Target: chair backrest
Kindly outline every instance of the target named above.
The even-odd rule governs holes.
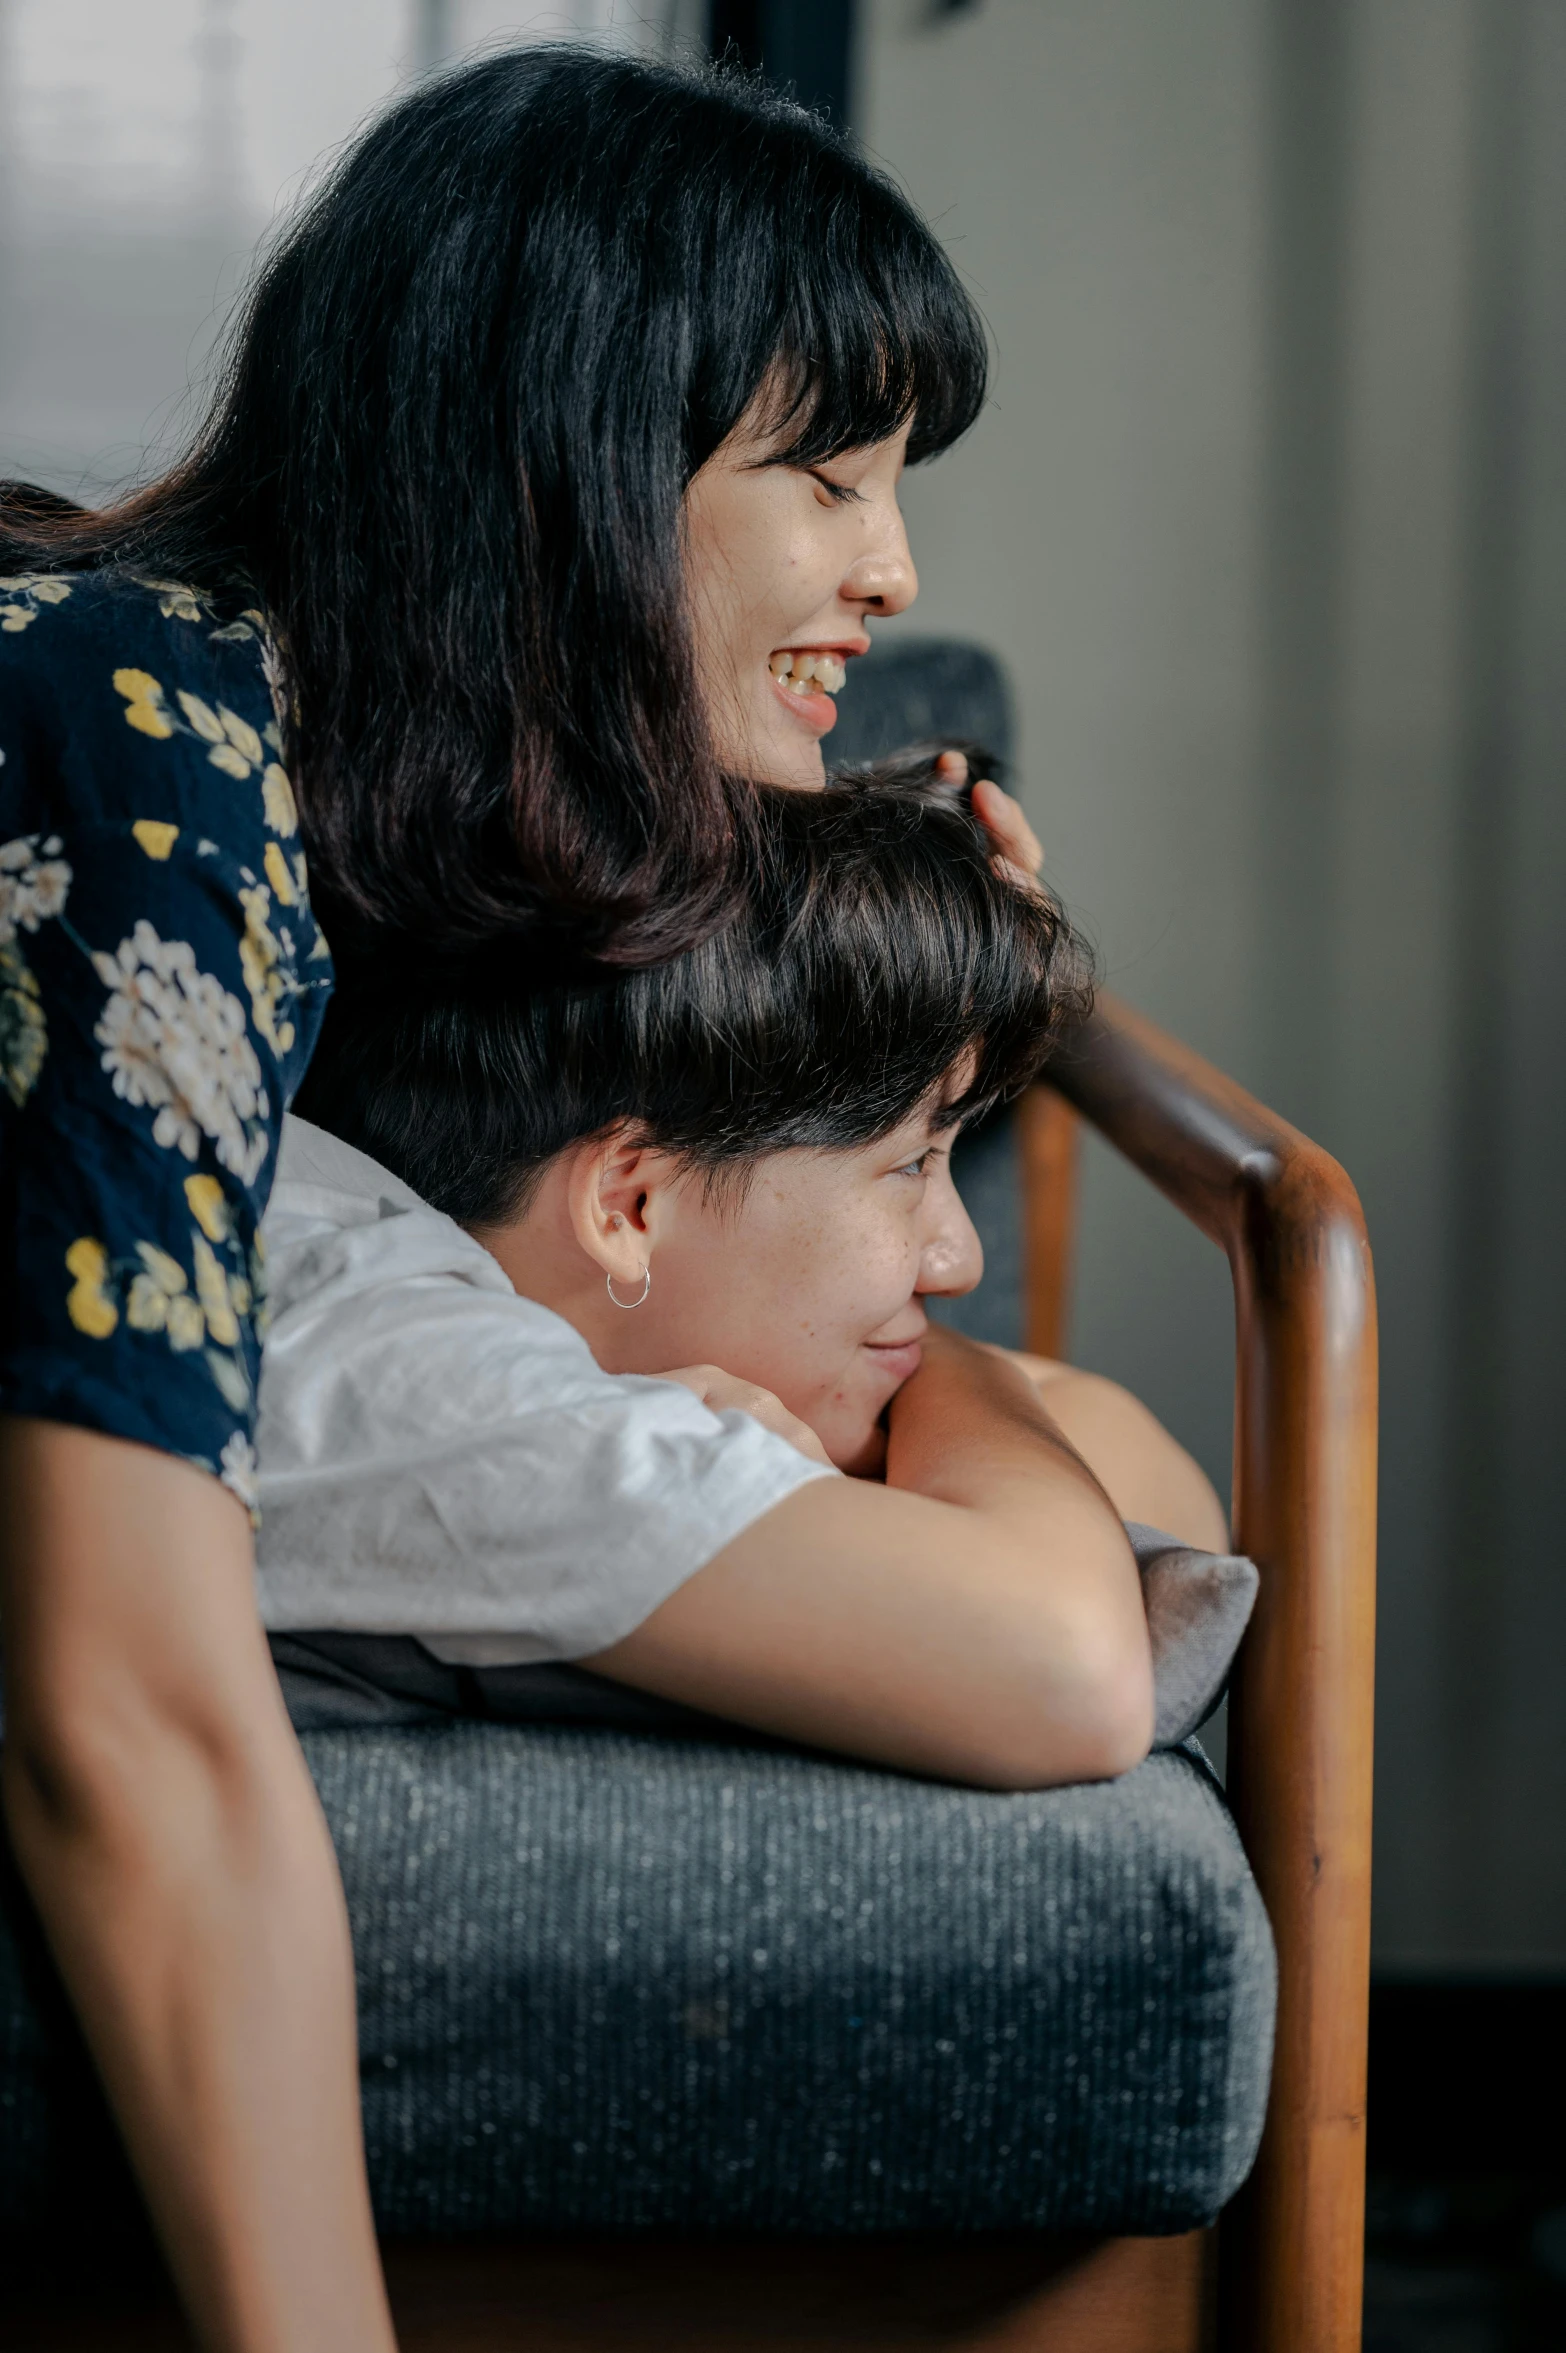
[[[942,737],[983,743],[1006,765],[1012,760],[1015,742],[1014,706],[1009,683],[999,659],[981,646],[942,638],[912,638],[878,646],[869,655],[851,665],[837,725],[824,748],[830,765],[874,759],[917,741]]]

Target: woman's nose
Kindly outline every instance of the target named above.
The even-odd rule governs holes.
[[[887,511],[880,515],[871,542],[860,549],[844,578],[842,593],[845,600],[888,617],[910,607],[918,593],[918,580],[901,512],[894,502],[888,502]]]
[[[974,1289],[982,1278],[984,1261],[981,1241],[948,1175],[944,1174],[939,1183],[943,1198],[936,1203],[936,1217],[923,1249],[917,1289],[920,1295],[960,1296]]]

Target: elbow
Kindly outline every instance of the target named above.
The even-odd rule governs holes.
[[[1082,1730],[1086,1767],[1081,1779],[1115,1779],[1143,1762],[1151,1750],[1155,1723],[1155,1702],[1150,1654],[1145,1639],[1139,1644],[1126,1644],[1123,1654],[1106,1662],[1091,1684]]]
[[[995,1789],[1019,1791],[1117,1778],[1139,1766],[1151,1749],[1155,1718],[1153,1677],[1144,1625],[1117,1639],[1098,1629],[1071,1645],[1055,1646],[1037,1666],[1007,1720],[993,1719],[985,1758],[974,1778]]]

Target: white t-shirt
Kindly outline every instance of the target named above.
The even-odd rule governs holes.
[[[518,1293],[482,1245],[369,1158],[292,1115],[284,1121],[278,1176],[264,1223],[271,1314],[260,1389],[258,1591],[267,1629],[415,1635],[440,1659],[478,1666],[583,1658],[624,1637],[733,1538],[792,1491],[830,1473],[737,1409],[714,1413],[677,1382],[603,1372],[571,1324]]]

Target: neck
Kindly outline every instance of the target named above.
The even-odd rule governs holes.
[[[473,1225],[467,1230],[499,1263],[518,1294],[552,1310],[571,1323],[598,1355],[603,1318],[599,1305],[605,1295],[603,1272],[581,1247],[571,1223],[564,1174],[557,1162],[545,1170],[522,1215],[505,1223]]]

